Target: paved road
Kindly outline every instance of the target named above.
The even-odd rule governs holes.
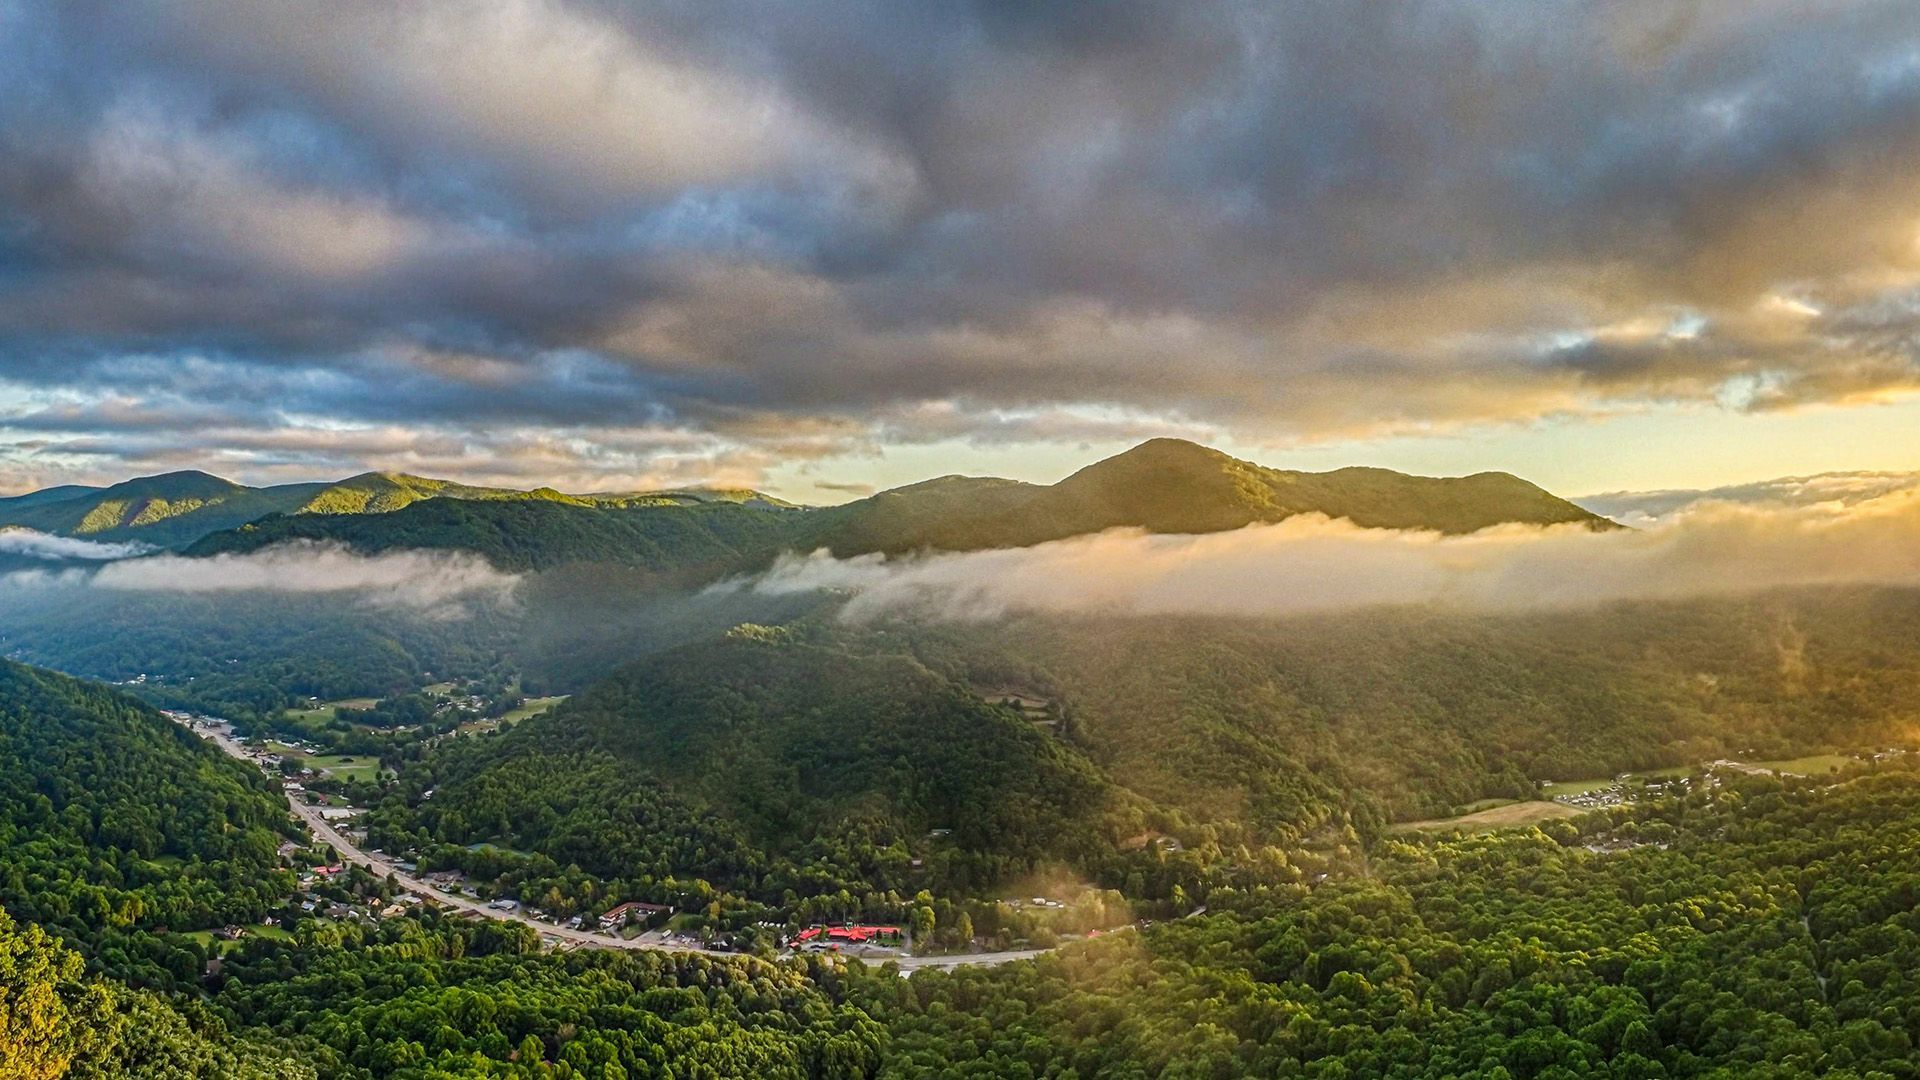
[[[444,893],[420,879],[400,870],[391,860],[362,851],[321,815],[320,808],[306,804],[287,792],[288,807],[319,839],[331,845],[346,862],[361,866],[381,878],[393,877],[402,889],[439,906],[469,912],[490,919],[519,922],[532,927],[545,936],[586,947],[638,951],[662,951],[736,957],[742,954],[697,946],[645,938],[627,939],[582,929],[574,929],[534,919],[520,911],[503,911],[462,895]],[[897,962],[903,972],[1009,962],[1042,955],[1046,949],[923,957],[863,957],[869,963]],[[212,740],[229,755],[253,765],[243,745],[222,730],[196,727],[195,732]]]

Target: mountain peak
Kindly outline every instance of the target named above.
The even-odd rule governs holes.
[[[1127,450],[1087,467],[1082,472],[1108,467],[1122,467],[1142,469],[1184,469],[1214,467],[1231,463],[1236,460],[1224,452],[1189,440],[1171,437],[1157,437],[1145,441]]]
[[[118,495],[124,493],[178,497],[185,495],[201,496],[228,493],[242,488],[236,483],[200,470],[182,470],[133,478],[107,488],[104,492]]]

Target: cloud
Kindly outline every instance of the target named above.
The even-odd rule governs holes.
[[[368,605],[420,610],[452,611],[469,602],[506,599],[517,584],[517,576],[497,571],[477,555],[410,550],[363,556],[335,546],[294,543],[245,554],[224,554],[201,559],[166,555],[116,562],[102,567],[87,580],[94,588],[152,593],[214,593],[351,594]]]
[[[933,2],[625,4],[602,0],[350,0],[321,8],[212,1],[47,4],[0,1],[0,418],[0,470],[45,474],[245,448],[244,431],[421,432],[467,480],[561,457],[572,474],[617,478],[647,471],[616,445],[667,430],[747,469],[784,449],[767,416],[819,431],[837,452],[918,438],[916,426],[979,442],[1075,441],[1089,428],[1207,430],[1243,443],[1324,440],[1623,411],[1667,401],[1750,412],[1920,392],[1920,61],[1920,10],[1903,1],[1597,4],[1119,0],[1091,19],[1073,5]],[[317,462],[309,448],[234,455],[249,479],[292,464],[404,467],[407,453],[374,439]],[[97,407],[110,398],[152,403],[140,418]],[[39,438],[51,423],[91,442]]]
[[[20,527],[0,527],[0,554],[11,554],[52,561],[75,560],[101,561],[122,559],[146,554],[154,549],[149,545],[136,542],[114,543],[62,537]]]
[[[1500,526],[1461,538],[1424,532],[1365,529],[1314,514],[1207,536],[1151,535],[1122,530],[1019,549],[887,559],[876,555],[837,561],[824,553],[786,558],[763,576],[716,587],[774,595],[829,589],[849,592],[844,616],[858,620],[888,613],[967,620],[1024,612],[1139,616],[1200,614],[1271,616],[1384,605],[1430,605],[1476,611],[1513,611],[1752,592],[1781,587],[1860,584],[1920,587],[1920,493],[1904,492],[1841,508],[1830,506],[1756,508],[1725,503],[1707,505],[1646,530],[1596,533],[1577,526]]]
[[[1777,479],[1708,489],[1676,489],[1640,492],[1613,492],[1579,498],[1575,501],[1586,509],[1637,528],[1715,502],[1774,508],[1831,506],[1844,508],[1897,493],[1920,490],[1920,473],[1863,471],[1830,473]]]

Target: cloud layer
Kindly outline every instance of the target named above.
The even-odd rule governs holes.
[[[878,555],[837,561],[824,553],[786,559],[758,579],[723,586],[772,596],[829,588],[850,593],[844,615],[855,620],[888,614],[980,620],[1018,612],[1183,615],[1273,616],[1383,605],[1433,605],[1475,611],[1514,611],[1761,591],[1780,587],[1865,584],[1920,587],[1920,493],[1904,492],[1855,505],[1759,508],[1728,503],[1706,504],[1646,530],[1596,533],[1577,526],[1502,526],[1460,538],[1433,533],[1366,529],[1314,515],[1207,536],[1149,535],[1123,530],[1025,548],[888,560]]]
[[[1709,489],[1606,493],[1576,500],[1582,507],[1633,527],[1641,527],[1710,503],[1731,503],[1761,507],[1821,507],[1844,508],[1900,492],[1920,491],[1920,472],[1840,472],[1778,479]]]
[[[923,438],[1132,437],[1174,424],[1259,440],[1366,435],[1697,401],[1745,411],[1871,400],[1920,388],[1920,8],[1901,0],[1634,3],[1129,0],[1099,5],[976,2],[615,4],[609,0],[346,0],[317,7],[208,0],[0,3],[0,471],[35,482],[195,464],[254,480],[380,467],[577,487],[757,478],[771,463]]]
[[[151,546],[137,542],[113,543],[55,536],[28,528],[0,528],[0,554],[10,554],[51,561],[80,560],[99,561],[123,559],[144,554],[153,550]]]
[[[56,574],[34,571],[16,572],[0,580],[17,588],[69,586],[148,593],[256,593],[345,596],[371,606],[407,609],[419,612],[456,614],[468,603],[508,600],[520,578],[498,571],[480,557],[466,553],[409,550],[370,555],[357,554],[335,546],[291,542],[256,552],[197,558],[163,555],[112,562],[92,571],[68,571]]]

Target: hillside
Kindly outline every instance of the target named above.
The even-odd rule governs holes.
[[[554,500],[475,500],[448,498],[421,502],[385,515],[281,514],[203,538],[186,548],[186,554],[197,556],[250,551],[290,540],[333,541],[367,553],[406,548],[462,550],[477,553],[504,570],[544,570],[570,563],[605,563],[660,572],[721,571],[778,548],[787,535],[787,512],[725,501],[587,507]]]
[[[560,496],[534,515],[515,502],[473,501],[454,509],[436,501],[374,519],[285,514],[205,538],[187,550],[196,555],[252,550],[288,539],[332,540],[369,552],[409,546],[477,551],[507,569],[544,568],[576,561],[603,561],[658,570],[748,570],[765,564],[781,551],[831,550],[835,555],[1018,547],[1122,526],[1166,533],[1210,533],[1316,512],[1366,526],[1462,533],[1509,522],[1615,528],[1612,523],[1507,474],[1487,473],[1461,478],[1427,478],[1362,467],[1317,474],[1267,469],[1179,439],[1155,439],[1048,486],[993,478],[945,477],[891,490],[834,508],[786,509],[756,495],[731,503],[732,516],[717,515],[718,506],[667,501],[658,496],[599,497],[596,503]]]
[[[1581,524],[1597,528],[1613,527],[1611,522],[1506,473],[1484,473],[1462,478],[1417,477],[1382,469],[1352,468],[1313,473],[1266,468],[1184,440],[1156,439],[1085,468],[1051,486],[953,478],[886,493],[812,516],[802,528],[806,540],[840,555],[925,548],[955,550],[1024,546],[1124,526],[1160,533],[1210,533],[1316,512],[1372,528],[1421,529],[1458,534],[1506,523]]]
[[[779,631],[743,628],[718,641],[671,650],[632,666],[548,715],[495,739],[460,740],[407,777],[414,789],[434,788],[433,798],[408,811],[390,803],[376,819],[376,834],[398,844],[421,831],[452,845],[490,840],[624,879],[637,869],[691,876],[770,902],[792,887],[811,895],[825,882],[910,892],[924,885],[977,887],[1049,859],[1079,859],[1101,849],[1111,787],[1082,756],[1011,709],[987,702],[903,656],[855,654],[800,644]],[[909,851],[930,857],[923,873],[907,867]],[[926,838],[942,829],[937,853]]]
[[[1059,702],[1072,720],[1075,742],[1119,784],[1146,800],[1270,840],[1302,839],[1327,822],[1352,816],[1365,832],[1386,821],[1439,816],[1482,797],[1528,797],[1535,779],[1572,780],[1743,755],[1780,759],[1820,749],[1886,746],[1910,737],[1920,688],[1920,660],[1898,643],[1920,639],[1920,593],[1906,590],[1852,590],[1626,605],[1577,612],[1500,616],[1414,611],[1375,611],[1269,620],[1026,618],[988,624],[906,624],[835,628],[845,648],[902,648],[933,669],[974,684],[1010,687]]]
[[[64,485],[0,500],[0,526],[17,525],[56,535],[114,541],[137,540],[160,547],[184,547],[205,536],[274,515],[326,515],[349,516],[387,514],[428,500],[445,499],[523,503],[527,502],[610,508],[727,504],[772,510],[786,507],[782,502],[749,490],[699,489],[570,495],[546,487],[526,491],[483,487],[397,473],[364,473],[339,481],[248,487],[196,470],[138,478],[103,488]]]
[[[291,877],[277,870],[276,848],[288,820],[283,804],[259,775],[232,761],[150,708],[106,687],[0,660],[0,907],[96,951],[122,953],[131,976],[170,987],[176,976],[148,932],[159,927],[187,930],[256,919],[291,890]]]

